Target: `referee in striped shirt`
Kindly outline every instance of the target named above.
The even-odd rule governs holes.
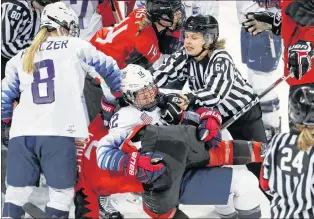
[[[31,43],[34,37],[39,30],[40,20],[40,14],[45,5],[60,0],[2,0],[1,5],[1,27],[2,25],[1,34],[1,79],[5,78],[5,68],[7,61],[15,55],[21,50],[27,48]]]
[[[188,99],[189,104],[188,108],[212,107],[220,111],[224,122],[234,115],[255,98],[252,87],[241,75],[237,70],[233,62],[231,57],[224,48],[225,40],[218,40],[218,23],[214,17],[198,15],[194,17],[189,17],[184,26],[185,31],[184,48],[176,52],[164,60],[163,64],[159,66],[153,66],[151,71],[158,87],[162,87],[170,83],[185,84],[187,81],[192,92],[183,97]],[[266,142],[266,138],[263,124],[261,118],[262,114],[259,105],[257,105],[231,125],[228,129],[234,139],[245,140],[253,140],[262,142]]]
[[[271,218],[314,218],[314,84],[300,85],[289,98],[289,111],[291,122],[294,126],[291,133],[284,133],[276,135],[269,144],[269,148],[266,153],[263,164],[263,173],[261,176],[260,183],[263,189],[269,192],[273,197],[270,208],[271,214]]]
[[[184,25],[185,33],[184,48],[176,52],[169,57],[165,59],[162,65],[158,66],[153,65],[151,71],[158,87],[162,87],[173,83],[175,89],[181,89],[181,86],[188,82],[191,93],[181,96],[189,103],[188,107],[190,110],[202,107],[211,107],[219,111],[222,115],[223,123],[238,112],[255,98],[252,87],[241,75],[237,70],[229,54],[224,49],[225,40],[218,40],[219,33],[217,20],[213,16],[208,16],[196,15],[198,16],[188,18]],[[262,120],[262,113],[259,103],[251,109],[231,125],[228,129],[234,140],[253,140],[261,142],[267,142],[264,126]],[[259,179],[261,167],[261,163],[247,164],[248,169]],[[180,105],[183,110],[187,106]],[[272,197],[265,195],[270,199]]]

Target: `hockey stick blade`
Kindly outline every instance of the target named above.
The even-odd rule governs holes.
[[[29,202],[23,205],[23,210],[33,218],[37,219],[50,218],[48,217],[47,217],[44,211],[43,211],[38,207],[32,203]]]
[[[293,72],[289,72],[291,73],[287,76],[283,76],[271,85],[257,97],[245,106],[237,113],[228,120],[223,124],[221,129],[227,128],[228,127],[236,121],[236,120],[247,112],[254,106],[261,101],[259,100],[261,99],[272,90],[276,87],[282,82],[287,80],[287,79],[292,77],[294,76]]]

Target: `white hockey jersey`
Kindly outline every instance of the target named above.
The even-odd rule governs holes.
[[[117,141],[117,143],[121,143],[132,131],[135,127],[143,124],[162,125],[168,125],[168,123],[161,118],[160,113],[160,108],[157,107],[154,111],[141,111],[133,106],[122,107],[118,112],[116,112],[113,116],[110,121],[109,128],[110,128],[108,134],[101,139],[100,138],[99,145],[97,151],[97,160],[99,160],[98,158],[103,156],[106,151],[108,150],[107,146],[114,145]],[[140,142],[135,143],[129,142],[138,149],[141,148]]]
[[[206,15],[210,15],[214,17],[218,20],[219,18],[219,1],[207,1],[198,0],[194,1],[185,1],[181,2],[183,3],[185,7],[186,17],[195,16],[200,14],[206,16]]]
[[[23,55],[25,51],[20,52],[7,63],[6,76],[2,81],[2,108],[1,106],[2,119],[7,118],[12,114],[12,102],[14,98],[18,97],[20,92],[20,102],[15,109],[13,113],[10,137],[39,135],[56,136],[67,136],[71,137],[84,138],[88,137],[88,127],[81,98],[83,94],[84,82],[86,74],[91,71],[97,71],[101,77],[106,79],[107,84],[111,87],[120,87],[119,80],[115,80],[120,77],[120,71],[116,63],[111,57],[107,56],[100,52],[88,42],[78,38],[68,37],[49,37],[40,47],[35,57],[35,65],[38,71],[31,74],[24,72],[23,67]],[[108,77],[112,78],[108,82]]]
[[[90,40],[98,30],[102,28],[102,20],[101,16],[97,13],[96,9],[99,3],[99,0],[61,0],[70,6],[76,13],[78,15],[80,27],[81,31],[80,36],[81,39]]]

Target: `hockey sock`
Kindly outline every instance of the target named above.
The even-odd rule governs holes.
[[[69,211],[64,211],[53,208],[46,206],[45,208],[45,212],[47,216],[53,218],[53,217],[62,218],[68,218],[69,216]]]
[[[23,218],[21,217],[25,215],[25,213],[22,207],[8,202],[5,202],[3,208],[3,212],[2,217],[5,218],[3,217],[17,219]]]

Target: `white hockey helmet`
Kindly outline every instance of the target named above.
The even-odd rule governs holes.
[[[51,31],[56,29],[59,33],[61,27],[65,28],[69,33],[69,35],[73,36],[74,37],[79,37],[80,31],[79,25],[79,21],[78,17],[73,9],[63,2],[55,2],[57,3],[48,4],[43,10],[41,17],[41,22],[40,27],[46,27]]]
[[[142,67],[134,64],[130,64],[121,70],[121,91],[123,92],[123,96],[126,102],[138,108],[136,109],[149,111],[154,110],[157,106],[158,101],[157,100],[158,89],[155,85],[153,78],[150,72]]]

